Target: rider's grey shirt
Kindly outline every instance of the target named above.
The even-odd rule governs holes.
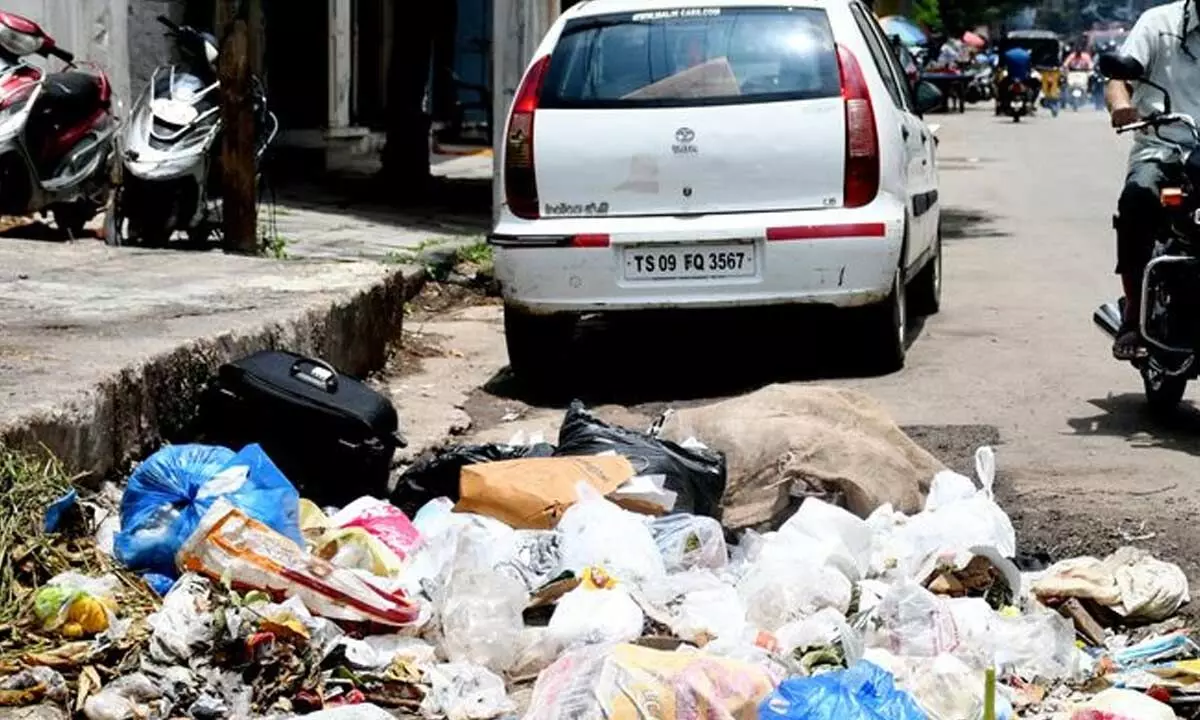
[[[1190,115],[1200,121],[1200,23],[1193,0],[1184,0],[1152,8],[1143,13],[1125,40],[1122,52],[1140,61],[1146,69],[1150,80],[1170,91],[1173,111]],[[1175,145],[1190,147],[1195,143],[1189,130],[1179,125],[1160,128],[1161,139],[1153,131],[1138,133],[1130,158],[1130,166],[1143,162],[1175,158]],[[1164,111],[1163,94],[1158,90],[1143,83],[1136,83],[1132,99],[1142,117]],[[1185,3],[1190,4],[1186,31],[1184,27]],[[1184,33],[1193,58],[1183,48]]]

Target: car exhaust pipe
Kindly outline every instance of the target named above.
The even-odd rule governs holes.
[[[1096,325],[1111,338],[1115,339],[1120,331],[1122,323],[1122,315],[1116,303],[1106,303],[1098,308],[1095,312],[1093,318]]]

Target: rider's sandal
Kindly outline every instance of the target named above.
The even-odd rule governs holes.
[[[1140,332],[1135,329],[1123,329],[1118,335],[1113,346],[1113,352],[1114,358],[1120,361],[1134,361],[1148,357],[1148,351],[1143,342]]]

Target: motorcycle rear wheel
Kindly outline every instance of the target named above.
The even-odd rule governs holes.
[[[1166,415],[1176,411],[1184,396],[1189,380],[1187,376],[1181,375],[1172,376],[1148,363],[1139,369],[1142,376],[1147,402],[1151,413],[1158,415]]]

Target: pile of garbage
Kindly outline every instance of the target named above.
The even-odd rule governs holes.
[[[577,404],[570,407],[555,445],[533,438],[504,445],[447,447],[429,454],[402,474],[389,498],[363,497],[338,509],[306,501],[258,444],[239,451],[204,445],[167,446],[136,467],[120,494],[120,509],[96,531],[96,544],[163,596],[150,614],[131,614],[119,602],[122,575],[63,572],[32,593],[26,628],[57,647],[0,654],[0,708],[38,706],[97,720],[272,717],[566,718],[836,720],[1165,719],[1187,714],[1200,697],[1200,648],[1171,620],[1190,597],[1181,568],[1133,548],[1031,568],[1020,556],[1012,523],[994,497],[995,454],[979,448],[975,480],[947,470],[904,436],[869,398],[845,390],[771,387],[744,398],[669,414],[645,432],[608,425]],[[97,664],[98,651],[133,638],[135,647],[115,665]]]

